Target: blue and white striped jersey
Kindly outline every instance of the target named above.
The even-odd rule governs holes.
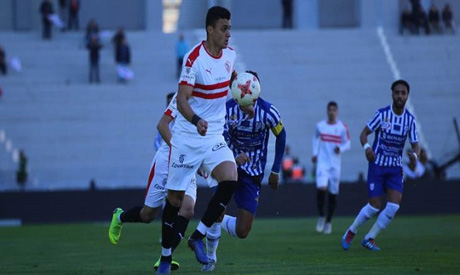
[[[411,143],[418,143],[418,136],[415,118],[406,108],[403,114],[399,116],[394,113],[391,105],[387,106],[387,107],[379,109],[371,120],[367,123],[367,127],[372,131],[375,131],[375,138],[372,148],[376,155],[375,164],[381,166],[400,166],[402,165],[401,161],[405,143],[407,137],[408,135]]]
[[[281,120],[279,112],[272,104],[259,97],[254,106],[255,113],[253,119],[246,120],[247,115],[241,110],[233,98],[226,103],[226,125],[224,133],[228,146],[233,152],[235,157],[239,154],[244,152],[250,157],[251,161],[239,167],[252,176],[260,175],[264,173],[267,160],[267,151],[269,135],[271,129],[276,136],[283,130],[283,126]]]

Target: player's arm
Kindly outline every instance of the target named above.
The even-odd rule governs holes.
[[[342,142],[337,148],[338,152],[336,150],[336,153],[342,153],[350,149],[351,147],[351,142],[347,126],[344,124],[344,128],[341,136]]]
[[[179,90],[177,96],[177,107],[180,113],[189,121],[197,127],[197,130],[200,135],[205,136],[207,129],[207,122],[203,119],[194,113],[188,101],[192,94],[193,90],[193,86],[187,85],[179,85]]]
[[[170,144],[172,134],[171,133],[169,126],[169,125],[174,119],[174,118],[168,115],[164,114],[163,115],[157,125],[157,128],[160,134],[163,139],[168,145],[169,146],[171,146],[171,142]]]
[[[409,150],[408,154],[411,162],[412,164],[416,163],[417,160],[419,155],[420,155],[420,148],[418,140],[418,136],[416,124],[415,119],[413,119],[410,129],[409,134],[411,145],[412,150]]]
[[[372,132],[366,124],[360,135],[360,141],[365,151],[366,159],[370,162],[376,161],[375,160],[375,154],[372,149],[368,142],[368,137]]]
[[[280,173],[282,159],[285,151],[286,143],[286,131],[283,126],[281,119],[276,126],[271,129],[276,138],[275,145],[275,154],[274,161],[269,178],[269,184],[272,189],[276,191],[279,187],[279,171]]]
[[[315,163],[317,162],[317,156],[319,152],[320,138],[320,132],[317,124],[315,134],[312,139],[312,144],[313,148],[312,153],[313,151],[312,162]]]

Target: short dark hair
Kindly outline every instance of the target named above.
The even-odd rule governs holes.
[[[169,94],[168,92],[166,99],[167,97],[167,101],[168,100],[173,98],[175,93],[174,92],[170,92]]]
[[[247,70],[246,73],[249,73],[255,76],[259,82],[260,84],[260,79],[257,72],[249,70]]]
[[[404,85],[407,89],[408,93],[410,93],[410,87],[407,81],[403,80],[404,79],[399,79],[392,83],[391,88],[392,91],[394,91],[395,86],[399,84],[400,84]]]
[[[212,6],[208,11],[206,17],[206,27],[209,26],[210,26],[214,27],[215,23],[220,19],[225,19],[230,20],[231,16],[231,14],[229,10],[223,7],[219,6]]]
[[[337,108],[338,108],[338,104],[334,101],[330,101],[327,105],[327,109],[329,109],[329,107],[333,106]]]

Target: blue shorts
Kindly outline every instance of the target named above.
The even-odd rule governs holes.
[[[402,193],[403,191],[403,176],[402,167],[386,167],[377,165],[374,163],[369,163],[368,176],[367,182],[368,198],[379,197],[383,195],[386,189],[396,190]]]
[[[255,215],[258,205],[260,189],[261,189],[261,182],[263,178],[263,174],[258,176],[251,176],[249,175],[241,169],[238,169],[238,185],[235,191],[234,195],[234,199],[238,207],[247,211]]]

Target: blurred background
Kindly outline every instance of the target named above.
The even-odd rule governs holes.
[[[312,140],[317,122],[326,118],[326,104],[333,99],[339,105],[339,119],[348,124],[353,148],[342,155],[342,183],[363,184],[367,173],[367,164],[359,139],[360,132],[376,110],[391,103],[390,85],[395,79],[404,78],[412,85],[408,107],[416,115],[421,143],[427,155],[422,159],[423,171],[414,171],[413,178],[439,184],[443,181],[458,187],[460,175],[460,138],[456,121],[460,114],[460,40],[455,19],[460,13],[459,1],[433,0],[213,0],[48,0],[1,0],[0,5],[0,60],[6,69],[0,72],[0,190],[5,202],[0,210],[0,218],[14,216],[6,205],[7,199],[18,198],[25,192],[108,190],[136,190],[135,194],[143,194],[155,148],[156,125],[166,106],[166,94],[177,90],[177,64],[184,52],[205,38],[204,20],[207,9],[214,5],[226,6],[232,13],[232,37],[229,44],[237,51],[237,71],[250,69],[259,73],[263,98],[271,102],[279,109],[287,131],[288,157],[297,160],[295,167],[287,168],[282,184],[313,185],[315,168],[312,162]],[[302,172],[292,179],[288,169],[297,169]],[[274,153],[272,140],[268,169]]]

